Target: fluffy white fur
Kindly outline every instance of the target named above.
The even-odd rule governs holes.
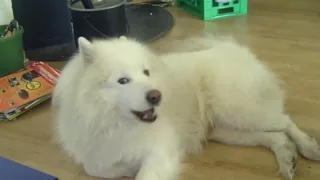
[[[76,162],[82,164],[87,174],[98,177],[109,178],[115,178],[125,176],[135,176],[137,180],[175,180],[179,178],[180,164],[185,154],[198,153],[202,148],[202,144],[208,140],[213,140],[228,144],[233,144],[249,146],[263,146],[272,150],[276,156],[281,173],[286,180],[292,180],[297,166],[297,149],[305,157],[312,160],[320,160],[320,151],[316,140],[300,130],[290,119],[289,115],[284,112],[284,94],[279,85],[276,76],[270,71],[246,48],[228,39],[213,42],[208,49],[191,52],[182,52],[160,55],[156,55],[144,45],[138,42],[123,37],[118,39],[86,41],[83,37],[78,39],[80,52],[73,57],[63,70],[53,95],[53,107],[56,120],[56,134],[65,152],[72,156]],[[152,123],[143,122],[131,113],[132,110],[143,111],[150,108],[145,98],[147,90],[156,89],[161,91],[163,97],[159,106],[155,107],[158,118]],[[116,81],[123,77],[130,78],[130,82],[126,84],[120,84]],[[146,76],[143,72],[147,68],[150,72],[150,76]]]

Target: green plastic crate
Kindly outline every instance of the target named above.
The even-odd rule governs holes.
[[[177,6],[194,15],[202,19],[203,20],[210,20],[224,17],[235,16],[246,14],[247,14],[248,0],[228,0],[230,1],[223,3],[219,3],[215,1],[217,0],[177,0]]]

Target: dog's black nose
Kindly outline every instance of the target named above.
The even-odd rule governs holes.
[[[148,102],[152,105],[156,105],[159,104],[160,100],[161,102],[161,92],[158,90],[151,90],[147,92],[146,98]]]

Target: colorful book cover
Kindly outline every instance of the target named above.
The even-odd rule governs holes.
[[[14,109],[29,103],[46,95],[51,94],[57,80],[59,76],[58,72],[47,64],[40,62],[30,62],[24,70],[8,75],[4,77],[0,78],[0,112],[11,111],[9,110]]]

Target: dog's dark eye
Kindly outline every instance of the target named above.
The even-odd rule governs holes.
[[[144,70],[143,72],[146,76],[150,76],[149,70],[145,69],[147,70]]]
[[[119,84],[126,84],[130,82],[131,81],[127,78],[120,78],[118,81]]]

